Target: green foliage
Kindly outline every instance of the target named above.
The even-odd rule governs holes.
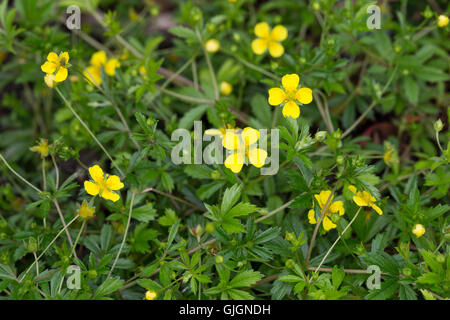
[[[343,299],[448,300],[450,289],[450,158],[448,90],[449,72],[449,26],[438,26],[439,13],[447,17],[450,8],[445,1],[433,1],[432,8],[422,1],[383,1],[380,30],[367,28],[367,7],[377,1],[334,1],[175,0],[172,6],[159,5],[159,1],[54,0],[1,0],[0,5],[0,259],[0,299],[145,299],[147,291],[154,291],[157,299],[245,299],[334,300]],[[235,173],[223,162],[197,161],[209,145],[207,129],[247,128],[259,129],[259,141],[240,152],[249,161],[253,145],[279,156],[279,165],[271,175],[263,175],[261,169],[248,161]],[[285,117],[286,101],[275,107],[268,90],[279,87],[286,91],[283,101],[301,96],[287,88],[285,74],[299,74],[299,85],[312,91],[311,104],[294,103],[301,109],[299,118]],[[287,38],[278,42],[285,48],[278,58],[268,49],[262,54],[255,53],[255,24],[262,22],[286,27]],[[67,66],[69,77],[50,88],[41,67],[51,53],[68,53],[71,58],[56,67],[55,73]],[[65,27],[66,8],[76,4],[83,13],[80,30],[72,31]],[[191,163],[175,163],[172,156],[178,145],[176,129],[185,129],[187,143],[177,150]],[[104,171],[104,182],[97,182],[88,169],[98,164]],[[373,267],[379,268],[380,288],[369,286]],[[98,195],[87,192],[86,181],[99,185]],[[195,121],[202,121],[201,142],[194,126]],[[100,83],[89,82],[87,75],[95,71]],[[205,44],[216,39],[220,45],[212,50]],[[263,128],[268,130],[267,146],[262,145]],[[120,197],[116,202],[108,198],[108,190]],[[71,281],[79,285],[77,291],[70,287]],[[265,161],[265,169],[276,162]]]

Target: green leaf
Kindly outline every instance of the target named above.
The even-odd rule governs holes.
[[[429,267],[435,272],[439,274],[443,269],[441,264],[437,261],[436,257],[432,252],[422,249],[420,250],[419,250],[421,255],[422,255],[428,267]]]
[[[149,203],[145,205],[132,210],[132,218],[133,218],[139,221],[147,223],[147,222],[152,221],[154,220],[157,214],[156,210],[153,207],[153,203]]]
[[[240,222],[240,220],[227,218],[228,219],[224,219],[221,223],[221,225],[226,232],[231,233],[244,233],[245,231],[244,227],[243,226]]]
[[[228,188],[225,190],[221,205],[221,214],[224,215],[229,211],[238,200],[240,198],[242,189],[240,185],[239,184],[235,184],[230,188]]]
[[[332,282],[333,286],[337,289],[341,284],[345,276],[345,273],[343,268],[339,268],[335,265],[332,270]]]
[[[170,247],[176,235],[180,224],[180,220],[177,220],[177,221],[170,229],[168,238],[167,247]]]
[[[118,278],[109,278],[98,287],[94,295],[94,299],[102,297],[110,294],[114,292],[119,289],[123,285],[124,281],[117,277]]]
[[[417,279],[417,282],[423,284],[436,284],[441,282],[442,280],[439,274],[433,272],[429,272],[424,274]]]
[[[198,120],[202,117],[204,113],[210,106],[211,105],[201,105],[199,106],[194,108],[188,111],[180,120],[179,124],[179,128],[189,129],[193,126],[194,122],[194,121]]]
[[[419,96],[419,87],[417,83],[411,76],[408,76],[404,78],[403,86],[404,90],[404,92],[407,98],[412,104],[417,105]]]
[[[226,291],[230,296],[232,299],[237,300],[253,300],[254,298],[251,294],[245,291],[236,289],[230,289]]]
[[[249,203],[240,202],[242,203],[239,203],[231,209],[225,214],[225,217],[228,217],[245,216],[256,211],[257,210],[257,206]]]
[[[397,290],[399,285],[398,284],[397,279],[390,279],[386,281],[381,283],[381,288],[379,289],[372,290],[366,295],[366,299],[373,300],[385,300],[391,297]]]
[[[261,280],[262,276],[263,276],[261,273],[250,270],[245,271],[238,274],[230,281],[228,285],[233,288],[242,287],[247,287],[252,285]]]

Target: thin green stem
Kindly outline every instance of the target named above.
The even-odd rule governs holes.
[[[133,191],[132,193],[129,211],[128,218],[124,233],[123,239],[118,252],[111,268],[107,276],[107,280],[111,275],[119,258],[123,248],[126,241],[127,233],[128,235],[128,230],[130,225],[132,212],[134,201],[136,195]]]
[[[8,169],[20,179],[37,192],[39,193],[43,192],[38,188],[36,187],[27,180],[24,178],[12,168],[0,152],[0,158],[4,163]]]
[[[118,170],[122,177],[124,176],[124,173],[120,168],[115,162],[109,153],[97,138],[92,132],[87,125],[81,118],[75,110],[74,110],[69,102],[64,96],[61,92],[58,87],[54,87],[66,105],[74,115],[80,122],[88,132],[94,140],[104,152],[110,160],[114,167]]]
[[[305,266],[308,267],[308,265],[315,242],[316,237],[318,232],[318,230],[324,218],[326,212],[331,202],[331,200],[334,194],[337,187],[337,181],[336,184],[333,189],[328,198],[323,208],[322,209],[321,215],[319,219],[316,224],[310,243],[306,259],[305,260]]]
[[[71,257],[75,252],[76,248],[76,247],[78,243],[81,236],[83,230],[86,224],[87,219],[84,219],[81,226],[78,234],[76,238],[70,254]]]
[[[52,200],[53,201],[57,210],[58,214],[63,225],[65,230],[66,230],[66,234],[70,245],[73,250],[73,244],[71,236],[67,228],[66,227],[66,223],[63,215],[58,202],[56,198]],[[77,257],[76,254],[75,252],[75,257]]]
[[[42,169],[43,185],[43,191],[46,191],[46,179],[45,164],[45,158],[43,158],[42,161]]]
[[[62,229],[58,232],[58,233],[53,239],[47,246],[44,250],[38,257],[30,266],[19,281],[20,282],[23,280],[35,264],[36,262],[40,260],[40,259],[47,251],[57,239],[79,216],[77,215]]]
[[[344,229],[341,235],[340,233],[339,236],[330,248],[322,259],[315,271],[315,273],[317,273],[324,262],[333,249],[347,230],[357,218],[362,208],[363,207],[359,207],[358,211],[350,222]]]
[[[219,91],[214,69],[211,62],[208,52],[206,50],[204,45],[200,34],[198,30],[197,28],[196,33],[202,47],[203,52],[205,57],[208,68],[209,69],[213,85],[215,97],[216,100],[219,100],[220,96],[219,95]]]

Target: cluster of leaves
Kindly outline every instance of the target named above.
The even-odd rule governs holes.
[[[88,0],[2,0],[0,4],[0,241],[0,299],[144,299],[146,291],[155,291],[158,299],[408,299],[446,299],[450,290],[450,232],[449,215],[450,157],[448,92],[449,56],[448,27],[441,28],[436,25],[437,16],[449,11],[445,1],[433,1],[433,9],[421,1],[385,2],[381,10],[381,29],[367,29],[367,7],[376,2],[323,0],[275,1],[237,0],[110,1]],[[195,120],[202,120],[203,129],[231,126],[279,130],[280,168],[275,175],[263,176],[257,167],[247,166],[237,175],[220,164],[175,164],[171,161],[172,133],[180,127],[193,131]],[[88,179],[87,167],[100,163],[105,171],[120,175],[125,186],[117,203],[94,198],[95,217],[84,224],[76,220],[66,230],[73,240],[80,234],[78,246],[73,251],[62,221],[72,221],[82,200],[92,200],[83,189],[83,181]],[[314,102],[301,108],[300,119],[284,118],[280,107],[269,107],[267,89],[279,86],[282,75],[299,73],[302,84],[314,90]],[[279,58],[252,53],[253,27],[260,21],[286,26],[289,36],[283,43],[286,52]],[[57,87],[85,123],[81,124],[53,89],[46,87],[40,67],[49,52],[70,52],[69,78]],[[320,217],[321,209],[313,196],[324,190],[333,190],[336,199],[344,201],[345,215],[334,218],[337,228],[328,232],[308,222],[308,211],[313,208]],[[92,54],[100,49],[121,60],[113,78],[101,71],[102,83],[97,88],[82,78]],[[360,214],[348,188],[351,184],[374,195],[383,210],[381,217],[364,207]],[[69,31],[64,24],[68,5],[80,6],[83,15],[81,30]],[[381,271],[381,289],[369,289],[367,268],[376,265]],[[49,140],[50,154],[42,159],[29,149],[41,137]],[[204,50],[205,41],[214,38],[220,42],[220,50],[212,55]],[[81,278],[77,290],[67,286],[74,265]],[[218,92],[221,82],[228,82],[233,88],[231,95]],[[86,125],[113,158],[113,164],[86,129]],[[425,227],[425,234],[419,237],[411,231],[417,223]],[[42,189],[39,193],[23,180]]]

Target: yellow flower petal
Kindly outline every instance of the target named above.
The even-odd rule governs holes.
[[[69,54],[68,52],[64,52],[60,54],[59,59],[60,64],[64,66],[69,62]]]
[[[269,96],[268,100],[269,104],[273,106],[280,105],[286,98],[287,97],[285,92],[280,88],[270,88],[268,94],[269,92]]]
[[[356,204],[361,207],[364,206],[368,206],[368,204],[367,200],[361,197],[361,196],[356,195],[352,197],[354,198],[353,199]]]
[[[284,51],[284,47],[280,44],[278,42],[272,41],[270,42],[269,43],[269,52],[271,56],[277,58],[283,55]]]
[[[357,190],[355,186],[351,185],[347,188],[351,191],[351,192],[356,194]]]
[[[91,57],[90,62],[91,65],[99,68],[102,65],[106,63],[107,57],[105,52],[103,51],[97,51],[99,52],[95,52]]]
[[[292,101],[288,101],[284,106],[282,112],[284,117],[293,117],[291,118],[296,119],[298,118],[300,114],[300,110],[298,104]]]
[[[207,129],[204,133],[207,135],[215,136],[218,135],[222,135],[222,132],[218,129]]]
[[[97,165],[95,165],[91,167],[90,166],[89,171],[90,175],[95,182],[99,183],[103,183],[104,179],[104,174],[102,169]]]
[[[250,127],[245,127],[247,128],[244,128],[241,134],[242,140],[244,141],[245,147],[247,147],[254,144],[258,141],[259,137],[259,131]]]
[[[46,61],[45,63],[41,65],[41,70],[44,72],[48,74],[51,74],[56,70],[57,66],[56,64],[52,62]]]
[[[383,211],[376,205],[372,203],[370,206],[380,215],[384,214],[383,213]]]
[[[288,93],[290,92],[294,93],[296,91],[299,84],[299,76],[296,74],[288,74],[282,77],[282,84],[284,88]]]
[[[320,193],[315,195],[315,197],[317,201],[319,204],[320,208],[323,208],[325,205],[327,201],[331,194],[331,191],[329,190],[322,190]],[[330,204],[334,197],[333,195],[330,200]]]
[[[119,177],[115,175],[112,175],[107,178],[106,183],[107,188],[111,190],[119,190],[123,188],[124,186],[125,185],[121,182]]]
[[[115,74],[115,69],[119,67],[120,67],[120,63],[118,59],[114,58],[110,58],[106,63],[104,69],[105,69],[105,73],[110,76],[114,76]]]
[[[345,212],[344,206],[342,201],[334,201],[330,206],[330,210],[333,214],[334,213],[338,212],[341,217]]]
[[[312,90],[309,88],[308,88],[304,87],[306,88],[301,88],[297,91],[296,96],[296,98],[299,102],[303,104],[307,104],[311,103],[313,99],[312,94]]]
[[[51,62],[53,62],[57,64],[59,63],[59,59],[58,55],[54,52],[50,52],[47,57],[47,60]]]
[[[427,230],[423,227],[424,226],[420,224],[416,224],[413,229],[412,231],[416,236],[418,238],[422,236],[425,232]]]
[[[55,85],[56,84],[55,77],[53,74],[47,74],[44,76],[44,80],[48,87],[53,88]]]
[[[68,73],[68,72],[67,68],[63,67],[60,67],[57,72],[55,76],[55,81],[60,82],[61,82],[67,79]]]
[[[287,29],[284,26],[280,25],[276,25],[272,31],[271,35],[271,39],[275,41],[283,41],[287,38],[288,34],[288,33]]]
[[[94,196],[98,195],[100,190],[100,186],[98,184],[91,181],[85,181],[84,183],[84,187],[87,193]]]
[[[239,149],[241,148],[241,144],[240,137],[236,132],[236,131],[231,129],[227,129],[225,134],[223,135],[222,136],[222,143],[223,147],[229,150],[234,150]]]
[[[267,158],[267,151],[262,149],[256,148],[252,148],[254,149],[249,150],[248,155],[250,163],[254,166],[258,168],[260,168],[263,166],[264,166],[266,158]]]
[[[267,49],[268,45],[268,41],[264,39],[256,39],[254,40],[253,40],[251,45],[252,49],[255,54],[260,55],[264,53]]]
[[[257,37],[268,39],[270,35],[270,27],[266,22],[262,22],[257,24],[256,24],[254,28],[254,32]]]
[[[328,231],[334,228],[336,228],[337,225],[332,222],[326,215],[323,220],[323,223],[322,223],[324,230]]]
[[[100,86],[102,82],[100,70],[98,67],[93,66],[89,66],[84,72],[83,74],[86,79],[89,82],[95,85]]]
[[[233,153],[226,158],[225,163],[225,167],[229,169],[233,172],[235,173],[239,173],[242,169],[244,162],[244,157],[242,153]]]
[[[309,223],[312,224],[316,224],[317,222],[315,218],[315,212],[312,208],[310,211],[309,209],[308,215]]]
[[[104,189],[101,194],[101,198],[102,197],[105,199],[110,200],[114,202],[118,201],[120,199],[120,195],[111,191],[107,189]]]

